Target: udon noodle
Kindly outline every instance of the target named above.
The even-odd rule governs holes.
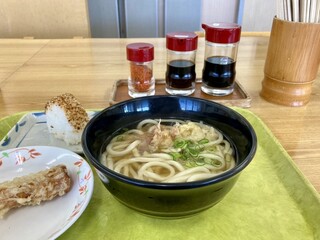
[[[227,141],[219,131],[212,127],[202,123],[169,119],[165,120],[146,119],[138,123],[137,127],[126,131],[112,138],[101,158],[101,163],[110,169],[126,176],[146,181],[170,183],[177,182],[188,182],[201,180],[213,177],[226,171],[234,167],[235,163],[234,151],[229,141]]]

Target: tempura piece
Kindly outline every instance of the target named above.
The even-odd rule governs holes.
[[[10,210],[16,208],[24,206],[28,206],[39,205],[43,201],[48,201],[58,196],[62,196],[66,194],[71,188],[72,183],[65,165],[58,165],[49,169],[35,173],[20,177],[15,178],[11,181],[7,181],[0,184],[0,219]]]

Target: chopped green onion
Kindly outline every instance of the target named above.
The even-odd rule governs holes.
[[[185,166],[190,168],[195,167],[197,166],[195,162],[193,161],[187,161],[185,164]]]
[[[201,166],[205,165],[205,162],[202,160],[204,159],[198,158],[195,160],[195,162],[197,166]]]
[[[187,142],[183,140],[176,140],[174,143],[174,147],[177,148],[185,148],[187,146]]]
[[[125,139],[123,135],[119,135],[117,138],[117,141],[123,141]]]
[[[209,143],[209,140],[205,138],[203,139],[199,141],[198,140],[198,144],[204,144]]]
[[[176,139],[173,144],[173,146],[177,151],[178,152],[173,152],[169,154],[173,157],[173,160],[177,161],[184,165],[186,167],[190,168],[198,166],[202,166],[207,164],[210,165],[217,167],[221,167],[223,165],[220,161],[215,159],[208,156],[208,157],[199,156],[204,149],[205,149],[204,144],[208,143],[210,141],[207,139],[203,139],[197,142],[196,142],[189,140]],[[209,150],[210,154],[218,155],[219,150],[217,146],[211,146]],[[226,154],[226,157],[227,161],[230,161],[232,157],[228,154]]]
[[[181,158],[181,154],[177,152],[170,152],[172,153],[168,153],[173,157],[173,160],[177,160]]]
[[[219,161],[217,160],[212,160],[211,163],[211,165],[218,167],[219,167],[223,164]]]
[[[188,150],[191,156],[195,157],[198,156],[199,152],[199,151],[195,149],[189,148]]]

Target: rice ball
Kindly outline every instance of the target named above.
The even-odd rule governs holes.
[[[78,100],[70,93],[65,93],[55,97],[48,101],[45,106],[45,111],[47,120],[47,124],[49,132],[55,137],[64,141],[69,145],[75,145],[81,143],[81,136],[84,129],[89,120],[89,116]]]

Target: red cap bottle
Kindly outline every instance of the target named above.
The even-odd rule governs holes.
[[[206,41],[212,42],[215,43],[235,43],[239,42],[241,33],[241,26],[237,24],[233,23],[214,23],[209,25],[207,24],[202,24],[202,28],[205,30],[205,37]]]
[[[222,96],[231,94],[233,92],[236,73],[235,69],[238,49],[238,44],[240,40],[241,26],[234,23],[214,23],[212,24],[202,24],[202,27],[205,31],[205,37],[206,41],[205,46],[205,57],[204,66],[202,74],[202,83],[201,90],[210,95]]]
[[[155,80],[153,76],[154,45],[147,43],[137,42],[139,43],[133,43],[126,46],[127,59],[130,63],[130,75],[128,79],[128,94],[132,97],[139,97],[153,95],[155,94]]]
[[[167,60],[166,83],[166,92],[172,95],[188,95],[192,94],[195,90],[195,84],[196,76],[195,67],[196,53],[198,42],[198,37],[195,33],[191,32],[174,32],[166,34]]]

